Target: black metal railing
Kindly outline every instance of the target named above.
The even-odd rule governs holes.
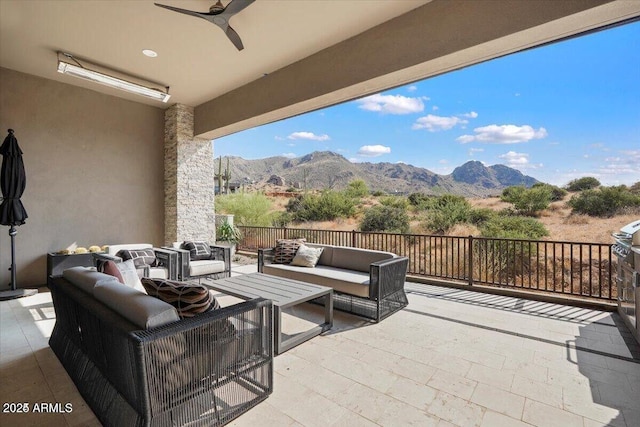
[[[470,285],[479,284],[564,294],[610,301],[616,299],[617,293],[614,284],[615,261],[610,244],[477,237],[471,236],[453,236],[307,229],[240,226],[244,237],[237,247],[250,251],[273,246],[277,239],[294,238],[303,238],[312,243],[347,246],[392,252],[409,258],[408,275],[463,281]]]

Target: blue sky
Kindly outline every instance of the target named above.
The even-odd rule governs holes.
[[[562,185],[580,176],[596,176],[604,185],[631,184],[640,180],[640,22],[516,54],[342,104],[241,132],[214,141],[215,157],[231,155],[252,159],[281,155],[298,157],[321,149],[339,153],[354,162],[404,162],[445,175],[468,160],[479,160],[487,165],[505,164],[545,182]]]

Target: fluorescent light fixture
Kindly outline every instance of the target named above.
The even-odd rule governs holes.
[[[78,60],[71,55],[66,53],[58,53],[77,63],[75,65],[58,58],[58,72],[115,88],[164,102],[165,103],[169,100],[170,96],[168,92],[168,86],[165,91],[151,88],[135,83],[84,67]]]

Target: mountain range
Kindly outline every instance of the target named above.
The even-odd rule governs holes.
[[[343,189],[354,179],[361,179],[366,182],[370,190],[405,194],[416,192],[435,195],[448,193],[471,197],[483,197],[499,194],[506,186],[523,185],[529,187],[538,182],[535,178],[523,174],[519,171],[504,165],[486,166],[478,161],[469,161],[456,168],[448,175],[437,174],[427,169],[401,163],[352,163],[340,154],[328,151],[317,151],[301,157],[291,158],[280,156],[251,160],[230,156],[231,181],[243,184],[274,184],[280,186],[313,189]]]

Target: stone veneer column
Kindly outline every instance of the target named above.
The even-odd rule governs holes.
[[[177,104],[166,110],[165,115],[164,168],[165,213],[165,244],[187,240],[203,240],[211,243],[215,242],[214,178],[213,146],[210,140],[194,137],[193,132],[193,107]]]

